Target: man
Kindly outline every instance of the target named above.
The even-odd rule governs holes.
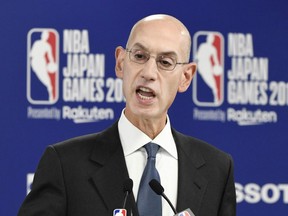
[[[177,93],[186,91],[190,84],[196,70],[196,65],[189,62],[191,43],[190,34],[184,25],[176,18],[166,15],[153,15],[145,18],[136,23],[132,29],[125,48],[117,47],[115,52],[116,60],[115,72],[117,76],[123,80],[123,89],[126,100],[126,106],[119,120],[109,128],[99,133],[76,138],[48,147],[39,164],[31,191],[24,202],[18,215],[62,215],[73,216],[112,215],[113,209],[122,207],[124,197],[123,182],[130,177],[134,181],[133,191],[128,198],[126,208],[129,214],[138,215],[137,205],[142,202],[137,199],[141,178],[147,159],[147,154],[143,146],[152,141],[160,146],[156,156],[156,167],[166,194],[178,211],[190,208],[196,216],[235,216],[235,192],[233,174],[233,163],[230,156],[204,142],[182,134],[171,128],[167,113]],[[175,215],[167,203],[162,200],[161,216]]]

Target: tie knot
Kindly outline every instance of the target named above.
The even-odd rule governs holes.
[[[151,158],[156,158],[156,155],[160,147],[160,146],[154,143],[151,143],[151,142],[147,144],[143,147],[146,149],[148,156],[148,158],[153,157]]]

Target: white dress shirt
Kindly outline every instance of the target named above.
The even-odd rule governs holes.
[[[164,128],[156,138],[152,140],[145,134],[131,123],[125,116],[123,110],[120,118],[118,123],[118,127],[121,141],[124,153],[126,163],[128,170],[129,176],[133,181],[133,192],[136,200],[137,196],[140,182],[147,160],[147,154],[144,145],[152,141],[160,146],[156,156],[156,168],[158,171],[160,176],[161,184],[164,188],[164,192],[170,200],[176,209],[178,177],[178,156],[176,147],[174,139],[172,135],[169,117],[167,115],[167,122]],[[162,198],[162,216],[174,215],[174,214],[168,203]]]

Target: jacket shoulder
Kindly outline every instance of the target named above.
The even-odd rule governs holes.
[[[113,139],[113,138],[117,137],[119,133],[118,130],[117,126],[117,122],[110,127],[102,131],[96,133],[88,134],[68,139],[49,146],[48,148],[51,148],[55,150],[58,154],[63,155],[71,154],[72,155],[82,155],[79,153],[85,153],[83,152],[90,153],[95,147],[96,146],[100,146],[108,143],[112,143]]]
[[[209,143],[200,139],[181,133],[173,129],[172,132],[174,136],[177,145],[178,142],[179,144],[184,150],[187,154],[191,154],[195,155],[197,154],[201,154],[205,160],[215,160],[219,161],[220,160],[231,161],[232,158],[231,158],[230,154],[229,154]]]

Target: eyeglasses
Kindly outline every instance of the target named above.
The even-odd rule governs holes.
[[[158,70],[171,71],[172,71],[175,69],[176,65],[181,65],[190,64],[186,62],[184,63],[177,62],[176,58],[170,55],[168,55],[162,54],[164,55],[159,55],[155,57],[155,59],[157,66]],[[127,47],[125,51],[129,53],[129,59],[133,62],[140,64],[144,64],[149,60],[151,56],[150,53],[144,50],[135,48],[129,50]]]

